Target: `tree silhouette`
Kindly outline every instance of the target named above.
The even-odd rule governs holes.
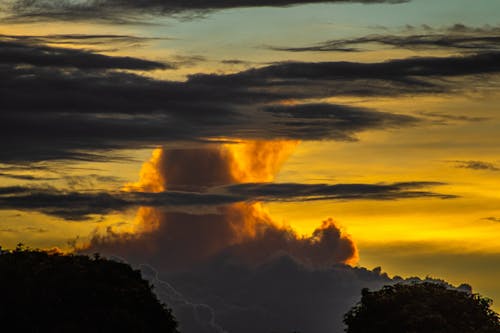
[[[348,333],[461,333],[500,333],[500,322],[498,314],[490,309],[491,300],[472,293],[454,289],[450,289],[443,285],[432,283],[418,283],[414,284],[398,284],[390,286],[386,286],[381,290],[373,292],[363,288],[361,301],[344,316],[344,322],[348,327],[344,330]]]
[[[177,332],[177,324],[170,311],[153,294],[151,285],[141,277],[140,271],[132,269],[129,265],[104,259],[97,255],[92,258],[81,255],[66,255],[26,249],[20,244],[14,251],[0,250],[0,321],[3,328],[10,327],[12,331],[25,332],[146,332],[159,331],[169,333]]]

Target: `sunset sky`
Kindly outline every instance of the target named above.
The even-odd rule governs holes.
[[[494,301],[493,309],[500,311],[500,2],[496,0],[373,0],[331,1],[309,0],[161,0],[52,0],[0,0],[0,246],[10,249],[20,242],[32,247],[68,251],[101,252],[153,271],[160,294],[181,321],[182,332],[260,332],[263,328],[317,333],[341,331],[341,313],[358,299],[362,287],[376,287],[405,277],[440,278],[455,286],[465,283]],[[305,299],[315,304],[291,323],[283,319],[292,313],[283,304],[304,304]],[[262,298],[233,294],[234,282],[241,288],[262,290]],[[214,283],[201,286],[193,281],[202,276]],[[234,276],[253,276],[244,283]],[[246,320],[257,326],[237,327]],[[295,295],[287,289],[292,280]]]

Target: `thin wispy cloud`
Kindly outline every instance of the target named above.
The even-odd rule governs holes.
[[[30,211],[35,211],[69,220],[81,221],[89,219],[93,216],[126,211],[133,208],[144,207],[153,207],[168,210],[184,207],[218,206],[246,202],[293,202],[327,200],[393,200],[419,198],[430,198],[453,199],[454,195],[442,194],[426,190],[429,187],[441,185],[441,183],[423,182],[409,182],[407,183],[381,184],[305,184],[287,183],[283,184],[275,183],[254,183],[227,185],[202,192],[184,191],[168,191],[156,193],[138,192],[105,192],[68,190],[52,188],[18,186],[6,187],[0,187],[0,209]]]
[[[443,29],[434,29],[428,26],[417,28],[412,27],[403,34],[376,34],[348,39],[334,39],[306,46],[291,46],[287,47],[273,46],[267,47],[271,50],[293,52],[360,52],[372,50],[375,47],[382,47],[400,49],[435,51],[455,51],[475,53],[476,52],[495,52],[500,50],[500,27],[495,27],[473,28],[461,24],[457,24],[451,27]]]
[[[456,160],[458,161],[453,161],[453,162],[457,168],[461,168],[474,170],[491,171],[500,171],[500,167],[493,163],[489,162],[473,160],[466,161]]]

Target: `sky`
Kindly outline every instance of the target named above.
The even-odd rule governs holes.
[[[21,242],[31,247],[69,252],[101,253],[137,266],[153,281],[160,298],[173,308],[183,332],[342,332],[341,317],[360,298],[360,290],[412,279],[437,279],[457,287],[462,285],[493,299],[493,309],[500,311],[500,240],[500,91],[500,3],[495,0],[448,0],[372,1],[268,0],[252,1],[108,0],[94,1],[0,0],[0,246],[11,249]]]

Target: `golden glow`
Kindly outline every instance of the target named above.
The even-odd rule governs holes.
[[[208,253],[199,254],[207,257],[225,248],[253,241],[269,242],[266,235],[270,232],[281,236],[277,239],[285,239],[287,250],[305,260],[313,258],[311,264],[318,264],[322,261],[339,262],[354,265],[359,259],[358,253],[349,235],[339,230],[337,224],[332,219],[328,219],[308,233],[298,234],[291,226],[280,223],[272,217],[261,202],[242,202],[216,207],[217,213],[225,229],[224,233],[229,235],[217,241],[216,246],[208,244],[204,251]],[[273,180],[286,160],[296,148],[299,142],[282,140],[270,141],[259,140],[255,141],[242,140],[237,143],[215,145],[211,145],[206,148],[212,161],[204,165],[204,169],[199,171],[209,175],[213,174],[232,183],[259,182],[269,182]],[[183,177],[182,169],[192,163],[203,162],[196,160],[205,156],[202,151],[200,156],[193,157],[189,149],[178,151],[174,149],[170,152],[163,147],[154,150],[149,160],[144,163],[139,174],[139,181],[124,185],[124,191],[162,192],[168,190],[169,178],[177,176]],[[124,228],[119,231],[111,230],[101,238],[106,242],[106,236],[112,241],[122,233],[125,237],[137,237],[144,233],[150,233],[159,230],[164,223],[167,231],[169,225],[177,222],[169,220],[175,217],[156,208],[148,207],[140,207],[130,228]],[[239,254],[251,263],[256,257],[245,249]],[[324,238],[323,232],[328,234],[338,229],[339,235]],[[221,170],[212,170],[212,168],[219,168],[228,173],[230,177],[220,177]],[[317,263],[313,253],[321,253]],[[174,159],[175,168],[169,163],[168,158]],[[175,179],[169,179],[178,186],[183,186]],[[199,184],[202,191],[204,184]],[[337,236],[339,244],[335,245]],[[169,170],[173,170],[173,174],[169,174]],[[333,251],[329,255],[327,251]],[[198,191],[195,186],[194,191]]]
[[[145,192],[151,192],[155,193],[165,191],[166,189],[165,185],[166,181],[163,174],[159,171],[161,166],[161,161],[163,152],[163,148],[157,148],[153,150],[151,158],[142,165],[139,176],[139,181],[134,183],[129,183],[124,186],[123,190],[130,192],[134,191]]]
[[[259,140],[257,141],[242,141],[237,144],[224,144],[221,149],[227,150],[230,157],[230,166],[231,174],[234,180],[239,183],[250,182],[272,182],[284,163],[293,152],[299,143],[299,141],[293,140],[279,140],[269,141]]]

